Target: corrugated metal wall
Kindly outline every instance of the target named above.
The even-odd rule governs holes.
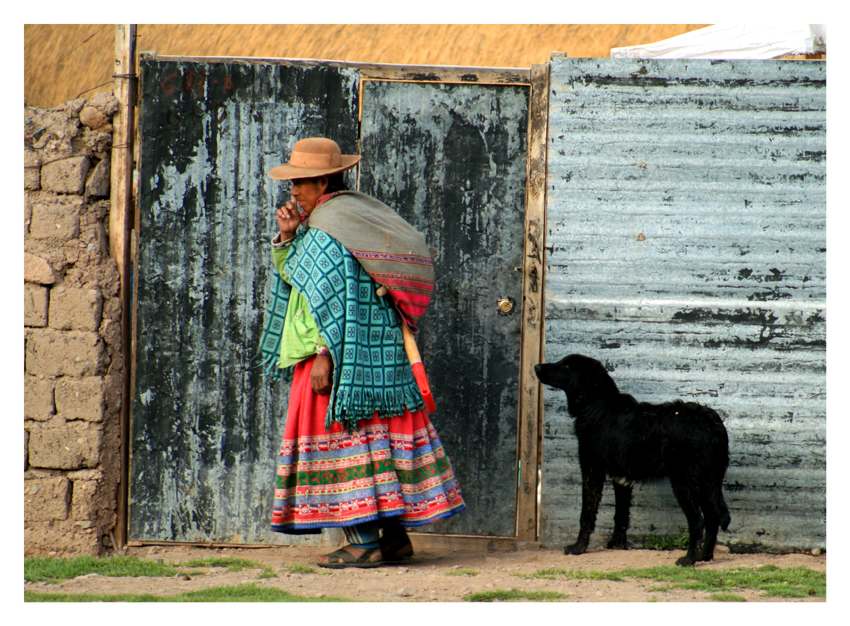
[[[605,362],[622,391],[649,402],[681,397],[709,404],[723,416],[730,436],[731,465],[724,490],[733,517],[729,533],[720,533],[720,543],[777,548],[825,546],[826,328],[826,238],[825,234],[826,64],[821,62],[671,60],[665,61],[554,58],[551,62],[547,194],[546,355],[549,362],[570,353],[584,353]],[[581,492],[576,443],[562,391],[546,390],[542,501],[542,540],[552,547],[568,542],[578,530]],[[666,482],[635,487],[631,534],[675,533],[687,524]],[[612,530],[613,492],[608,484],[597,524],[597,533],[608,534]]]

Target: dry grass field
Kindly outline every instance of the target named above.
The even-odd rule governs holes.
[[[565,52],[571,57],[609,57],[611,48],[649,43],[665,39],[707,26],[703,24],[608,24],[486,25],[464,24],[444,25],[430,24],[248,25],[139,24],[137,28],[138,51],[155,51],[161,55],[260,57],[333,60],[372,63],[528,68],[533,64],[546,62],[553,51]],[[91,98],[98,90],[110,90],[114,49],[114,24],[33,24],[24,26],[25,96],[27,105],[48,108],[81,96]]]

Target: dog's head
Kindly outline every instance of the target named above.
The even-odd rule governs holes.
[[[618,387],[600,362],[592,358],[577,354],[572,354],[554,363],[543,363],[535,365],[535,373],[541,383],[564,390],[568,400],[568,409],[571,415],[577,416],[589,405],[598,400],[615,396],[619,394]]]

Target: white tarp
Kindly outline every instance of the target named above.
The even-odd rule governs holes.
[[[770,59],[788,55],[800,55],[826,51],[826,26],[821,24],[718,24],[655,43],[611,49],[611,58],[665,58],[669,59],[686,58],[729,59]]]

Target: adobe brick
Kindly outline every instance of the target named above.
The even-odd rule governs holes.
[[[24,188],[27,190],[37,190],[41,188],[41,158],[37,151],[25,146],[24,150],[25,154],[24,165]]]
[[[74,480],[73,485],[71,511],[72,519],[79,520],[96,520],[98,516],[98,507],[100,498],[98,492],[98,481],[94,480]]]
[[[97,467],[100,461],[103,432],[97,429],[87,428],[88,424],[81,422],[72,422],[60,427],[47,428],[37,424],[30,430],[29,453],[29,465],[35,468],[72,470]]]
[[[73,331],[61,331],[47,328],[45,329],[33,329],[26,340],[25,363],[26,372],[35,375],[80,377],[105,374],[109,360],[102,339],[97,332]]]
[[[104,417],[106,383],[101,377],[91,377],[83,380],[64,378],[56,381],[55,392],[55,402],[56,410],[65,420],[73,420],[78,419],[96,422],[102,421]]]
[[[54,239],[62,241],[67,241],[78,238],[80,233],[80,213],[84,203],[83,198],[65,198],[57,197],[52,199],[44,198],[33,201],[33,210],[30,228],[30,235],[36,239]]]
[[[36,327],[43,327],[47,326],[48,316],[48,305],[49,299],[48,292],[48,288],[37,284],[29,283],[25,283],[24,321],[25,326]]]
[[[38,256],[24,252],[24,280],[27,282],[45,285],[53,285],[56,281],[56,274],[48,261]]]
[[[68,518],[71,495],[71,481],[63,477],[48,478],[25,480],[24,499],[24,522],[36,522],[56,520],[64,520]]]
[[[88,156],[71,156],[57,159],[43,164],[41,170],[41,187],[46,190],[69,194],[82,194],[85,188],[86,178],[91,165],[91,161]]]
[[[100,326],[103,301],[102,295],[98,289],[87,289],[58,286],[50,290],[49,315],[49,327],[61,330],[73,330],[96,331]]]
[[[33,420],[44,421],[49,419],[55,414],[54,383],[53,379],[44,379],[33,376],[25,376],[24,397],[24,409],[25,417]]]

